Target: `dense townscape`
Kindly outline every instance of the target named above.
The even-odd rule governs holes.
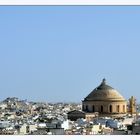
[[[73,121],[73,120],[68,119],[68,116],[69,112],[81,112],[82,106],[79,102],[79,104],[73,103],[49,103],[33,102],[29,102],[26,100],[21,100],[17,98],[13,97],[12,98],[8,98],[0,102],[0,134],[3,135],[80,135],[109,134],[113,135],[124,134],[139,134],[140,128],[139,114],[137,114],[137,119],[136,116],[128,115],[122,118],[117,119],[113,119],[108,117],[98,117],[98,116],[91,120],[88,120],[84,118],[80,118]]]

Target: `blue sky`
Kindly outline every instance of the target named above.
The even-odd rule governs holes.
[[[116,89],[127,99],[132,95],[136,97],[138,102],[140,100],[140,96],[139,92],[140,88],[140,66],[139,62],[140,58],[140,6],[0,6],[0,96],[0,101],[7,97],[15,96],[24,99],[39,101],[57,102],[61,101],[70,102],[79,102],[86,96],[96,87],[97,87],[105,76],[108,84]]]

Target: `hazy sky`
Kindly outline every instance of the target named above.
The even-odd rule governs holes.
[[[69,101],[79,102],[90,93],[93,89],[99,85],[104,77],[106,78],[108,84],[116,89],[127,99],[132,95],[136,97],[139,102],[140,100],[140,6],[16,6],[0,6],[0,96],[0,101],[7,97],[15,96],[21,99],[25,99],[37,101],[46,101],[50,102]]]

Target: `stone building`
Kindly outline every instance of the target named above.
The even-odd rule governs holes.
[[[131,98],[129,100],[129,104],[128,113],[130,113],[132,115],[136,115],[137,114],[136,105],[136,100],[132,95]]]
[[[85,118],[85,112],[77,110],[72,110],[74,111],[71,111],[67,113],[68,117],[69,120],[74,121],[75,121],[80,118]]]
[[[82,102],[82,111],[86,112],[87,113],[91,113],[98,112],[99,114],[99,116],[114,117],[121,117],[125,115],[126,115],[127,111],[127,102],[121,94],[116,90],[110,86],[106,84],[106,80],[104,78],[100,85],[91,92]]]
[[[68,117],[69,120],[74,121],[75,121],[80,118],[86,119],[87,121],[94,120],[92,119],[98,116],[98,113],[93,113],[85,112],[77,110],[72,110],[74,111],[71,111],[67,113]]]

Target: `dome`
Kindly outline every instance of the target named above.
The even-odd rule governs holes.
[[[112,100],[117,101],[125,101],[124,97],[116,90],[110,86],[106,84],[106,80],[104,78],[102,82],[102,83],[89,94],[84,100],[87,101],[103,101],[107,100],[107,101],[111,100],[114,101]]]

